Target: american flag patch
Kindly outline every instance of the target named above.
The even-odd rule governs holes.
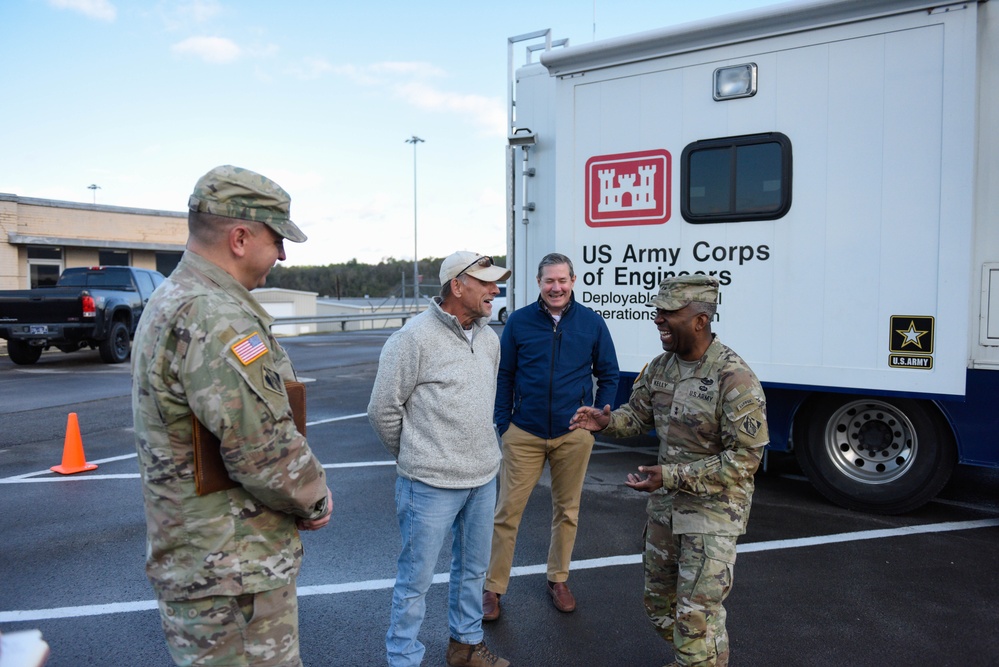
[[[268,352],[268,349],[260,337],[259,333],[255,332],[253,334],[235,343],[231,348],[234,353],[243,365],[247,365]]]

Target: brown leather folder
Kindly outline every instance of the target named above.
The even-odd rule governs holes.
[[[193,423],[194,473],[197,495],[203,495],[240,486],[238,482],[230,478],[222,457],[220,447],[220,440],[192,414]],[[286,380],[285,385],[290,405],[297,430],[304,436],[306,432],[306,392],[304,383]]]

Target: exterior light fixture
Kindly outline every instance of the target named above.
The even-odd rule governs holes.
[[[719,68],[714,71],[714,79],[713,98],[718,101],[755,96],[757,90],[757,66],[754,62],[740,65]]]
[[[525,148],[525,149],[535,145],[537,141],[537,135],[528,128],[519,128],[512,134],[508,136],[508,141],[510,146],[520,146]]]

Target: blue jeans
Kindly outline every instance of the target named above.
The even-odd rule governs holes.
[[[426,610],[425,596],[433,582],[435,564],[449,529],[453,537],[449,590],[448,622],[451,637],[461,643],[476,644],[482,641],[482,592],[489,559],[496,495],[495,479],[480,487],[468,489],[441,489],[399,476],[396,485],[396,506],[402,541],[393,596],[390,624],[386,637],[388,663],[391,667],[420,666],[426,648],[417,638]]]

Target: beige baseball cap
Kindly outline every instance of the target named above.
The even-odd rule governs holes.
[[[458,251],[445,258],[441,265],[439,277],[442,285],[446,284],[463,273],[486,282],[496,282],[505,280],[512,274],[507,268],[494,265],[491,257],[468,251]]]

